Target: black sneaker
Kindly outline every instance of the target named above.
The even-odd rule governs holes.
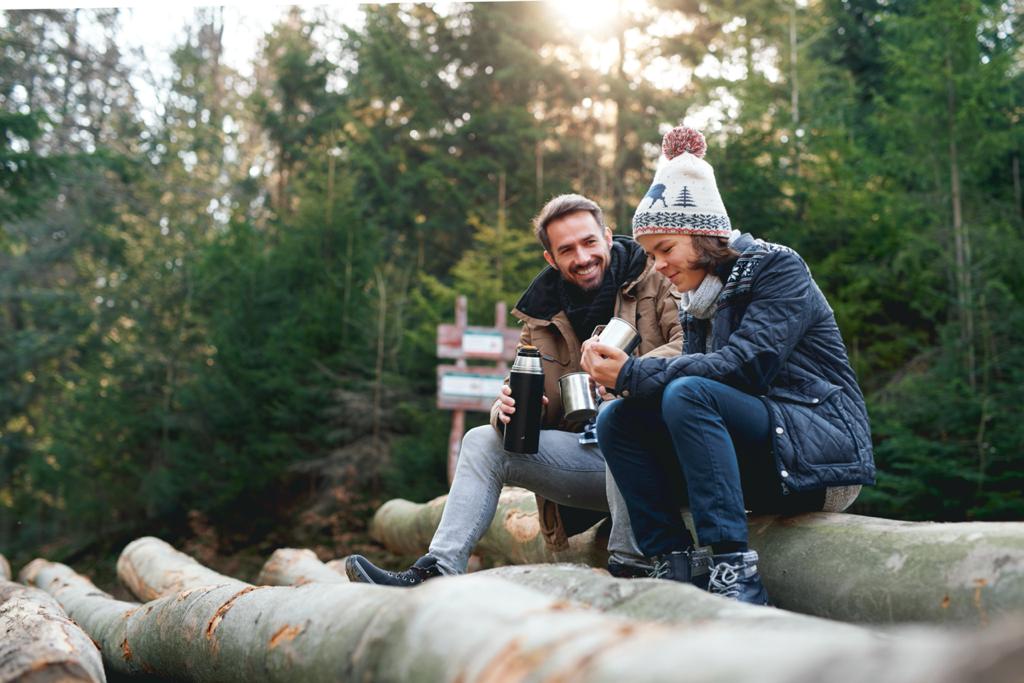
[[[709,581],[709,592],[738,600],[742,602],[759,605],[769,605],[767,592],[763,585],[757,567],[758,555],[756,551],[750,551],[713,555]]]
[[[442,575],[433,556],[426,555],[418,559],[409,569],[399,572],[394,572],[381,569],[377,567],[364,557],[360,555],[353,555],[348,557],[345,563],[346,573],[350,581],[354,582],[403,587],[413,587],[427,580]]]
[[[647,573],[650,578],[659,578],[692,584],[707,591],[712,557],[710,550],[706,548],[692,548],[684,551],[677,551],[664,555],[654,557],[652,569]]]
[[[628,579],[645,578],[649,577],[651,568],[611,561],[607,563],[607,570],[612,577]]]

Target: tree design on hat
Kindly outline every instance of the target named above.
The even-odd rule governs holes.
[[[673,205],[673,206],[689,208],[697,206],[687,186],[684,186]]]
[[[668,209],[668,205],[664,195],[666,188],[665,184],[658,184],[652,185],[645,196],[645,198],[650,197],[651,199],[651,203],[648,208],[652,208],[656,201],[661,200],[664,206]]]

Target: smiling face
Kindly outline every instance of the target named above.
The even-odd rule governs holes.
[[[610,229],[601,227],[589,211],[577,211],[552,220],[547,226],[547,236],[551,247],[543,253],[548,264],[557,269],[565,280],[586,291],[590,291],[598,288],[610,263],[612,235]]]
[[[699,267],[693,267],[699,255],[693,245],[691,236],[684,234],[651,234],[638,236],[637,241],[654,260],[655,270],[671,281],[679,292],[688,292],[694,290],[702,283],[707,271]]]

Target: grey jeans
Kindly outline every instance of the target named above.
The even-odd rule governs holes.
[[[489,424],[469,430],[463,439],[456,471],[439,526],[428,549],[444,574],[464,574],[472,550],[486,531],[494,516],[500,492],[504,485],[523,487],[557,503],[585,509],[611,512],[612,525],[608,545],[611,560],[619,563],[643,566],[648,563],[641,556],[630,527],[626,506],[606,466],[604,458],[597,444],[581,445],[575,433],[545,429],[540,433],[539,452],[533,456],[504,451],[498,432]]]

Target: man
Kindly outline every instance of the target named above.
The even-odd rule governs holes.
[[[346,561],[346,572],[352,581],[409,587],[436,576],[464,573],[472,550],[492,521],[503,485],[521,486],[537,493],[542,530],[548,545],[565,546],[567,524],[580,518],[579,509],[612,513],[609,570],[620,576],[645,574],[645,562],[630,531],[627,512],[594,438],[581,424],[566,422],[558,388],[559,377],[580,370],[581,344],[614,315],[633,323],[641,335],[640,354],[670,357],[680,354],[682,344],[677,301],[672,295],[671,284],[652,269],[642,249],[629,237],[613,237],[596,202],[571,193],[552,198],[533,221],[548,265],[525,291],[512,313],[524,323],[519,344],[537,346],[545,362],[545,405],[538,454],[529,455],[507,452],[502,448],[502,429],[516,409],[506,384],[491,409],[491,424],[469,430],[464,438],[451,490],[439,525],[427,553],[405,571],[393,572],[380,569],[359,554]]]

